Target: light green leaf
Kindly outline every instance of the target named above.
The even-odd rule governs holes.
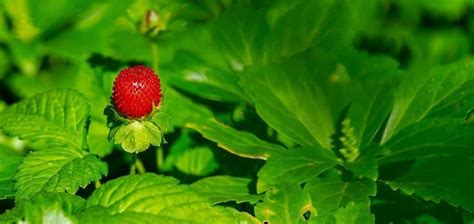
[[[261,159],[265,160],[270,156],[285,150],[283,147],[263,141],[250,133],[236,130],[219,122],[214,119],[208,119],[204,120],[197,120],[191,121],[186,124],[186,127],[190,128],[199,132],[206,138],[217,143],[219,147],[239,156],[248,158]]]
[[[214,155],[211,149],[207,147],[198,147],[196,148],[189,148],[181,155],[177,159],[175,163],[175,167],[182,172],[186,174],[198,176],[206,176],[214,172],[218,169],[219,165],[215,159]]]
[[[314,206],[318,213],[315,223],[335,223],[335,216],[340,208],[347,206],[350,202],[354,202],[355,204],[369,206],[369,196],[375,196],[376,192],[376,186],[375,182],[366,179],[360,180],[348,181],[348,182],[341,180],[338,174],[335,176],[320,177],[310,181],[305,185],[304,190],[310,193]]]
[[[194,192],[189,186],[183,185],[178,185],[178,181],[174,178],[161,176],[154,174],[148,173],[144,174],[121,177],[106,183],[100,188],[95,191],[87,201],[86,205],[87,209],[84,211],[80,221],[84,223],[94,220],[94,223],[104,223],[130,221],[144,223],[155,223],[159,222],[168,223],[207,223],[211,220],[216,223],[240,223],[245,222],[252,223],[256,223],[256,221],[243,213],[239,213],[232,209],[227,209],[220,207],[212,207],[205,196],[203,197]],[[92,210],[102,210],[99,215]],[[95,216],[90,215],[92,212]]]
[[[415,194],[425,199],[438,203],[443,200],[454,206],[460,206],[470,212],[474,212],[474,191],[471,190],[474,188],[474,172],[471,172],[474,165],[474,153],[471,152],[468,156],[442,156],[427,158],[419,158],[415,163],[407,172],[393,180],[386,181],[393,190],[400,189],[409,194]]]
[[[10,156],[6,157],[0,158],[0,199],[3,199],[7,197],[11,197],[15,195],[13,178],[21,161],[23,157],[19,156]]]
[[[395,134],[402,129],[414,123],[418,122],[428,115],[430,111],[460,88],[467,82],[474,79],[473,66],[462,62],[450,64],[450,65],[434,67],[426,73],[421,72],[407,76],[397,91],[396,96],[395,104],[384,132],[382,143],[386,142]]]
[[[282,152],[271,156],[266,163],[258,173],[257,192],[263,192],[266,190],[283,182],[287,182],[293,184],[301,184],[331,168],[338,164],[336,156],[327,150],[320,148],[316,148],[297,148]]]
[[[368,224],[375,223],[375,216],[371,214],[370,213],[370,206],[367,204],[356,204],[352,201],[347,204],[344,208],[340,208],[335,214],[336,222],[338,224],[355,223],[360,224]]]
[[[82,149],[86,134],[86,124],[89,114],[90,109],[87,100],[78,92],[71,90],[57,90],[40,94],[9,107],[0,114],[0,128],[7,134],[13,136],[17,136],[21,139],[32,141],[41,141],[53,146],[62,145],[70,145],[78,149]]]
[[[462,120],[447,118],[432,118],[412,125],[402,130],[383,146],[385,149],[384,154],[379,159],[380,163],[385,163],[438,156],[460,155],[472,153],[474,134],[474,125],[470,124],[462,124]]]
[[[152,145],[156,146],[160,146],[162,142],[162,133],[159,127],[154,123],[150,121],[133,121],[133,122],[118,127],[114,135],[112,136],[116,144],[121,144],[122,148],[126,151],[130,153],[137,153],[142,152],[148,149]]]
[[[0,220],[1,223],[15,223],[23,221],[30,223],[50,223],[54,224],[71,223],[76,223],[76,219],[73,215],[84,208],[85,200],[78,196],[72,195],[65,193],[42,193],[30,200],[23,200],[16,204],[15,208],[1,215]]]
[[[16,191],[16,200],[26,199],[30,198],[37,193],[41,191],[52,192],[66,192],[74,194],[80,187],[85,188],[90,182],[99,180],[103,176],[107,175],[108,171],[107,164],[99,160],[95,155],[89,154],[84,151],[79,151],[72,148],[64,147],[56,147],[34,152],[25,157],[18,169],[19,170],[15,176],[16,182],[15,187]]]
[[[262,195],[257,195],[251,194],[251,179],[237,177],[227,176],[214,176],[199,180],[191,185],[192,188],[201,195],[205,196],[214,204],[232,201],[239,203],[248,202],[254,204],[261,200],[263,198]]]
[[[317,215],[316,211],[313,206],[310,195],[305,191],[302,190],[299,184],[282,184],[274,187],[265,193],[265,197],[263,201],[255,206],[256,217],[264,222],[271,223],[305,223],[312,218]]]

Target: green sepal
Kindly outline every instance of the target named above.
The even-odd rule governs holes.
[[[104,114],[107,115],[107,124],[110,130],[108,137],[109,141],[113,140],[116,144],[120,144],[124,151],[131,153],[138,153],[147,150],[151,145],[156,146],[160,146],[163,142],[166,143],[163,137],[163,131],[161,127],[161,122],[166,126],[165,122],[161,119],[156,119],[162,112],[158,110],[154,110],[151,114],[146,117],[139,119],[128,119],[121,116],[110,104],[104,111]]]

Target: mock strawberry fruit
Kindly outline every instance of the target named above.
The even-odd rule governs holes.
[[[117,78],[115,79],[113,88],[112,103],[115,109],[123,116],[130,119],[138,119],[149,115],[155,107],[159,106],[162,99],[160,80],[153,70],[143,65],[137,65],[121,70]]]

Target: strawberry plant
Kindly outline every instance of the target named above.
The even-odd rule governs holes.
[[[472,59],[474,4],[466,0],[451,1],[299,0],[211,0],[205,1],[163,0],[51,1],[5,0],[0,2],[0,223],[265,223],[269,224],[322,223],[473,223],[474,217],[474,64]]]

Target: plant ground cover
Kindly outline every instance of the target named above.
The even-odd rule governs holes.
[[[322,223],[474,223],[474,61],[472,55],[474,43],[474,4],[468,0],[437,1],[347,0],[140,0],[70,1],[2,0],[0,6],[0,223],[265,223],[269,224]],[[121,70],[134,65],[147,65],[158,74],[161,81],[162,98],[156,113],[148,120],[141,120],[139,133],[111,121],[111,96],[115,79]],[[147,149],[137,154],[131,153],[135,148]]]

